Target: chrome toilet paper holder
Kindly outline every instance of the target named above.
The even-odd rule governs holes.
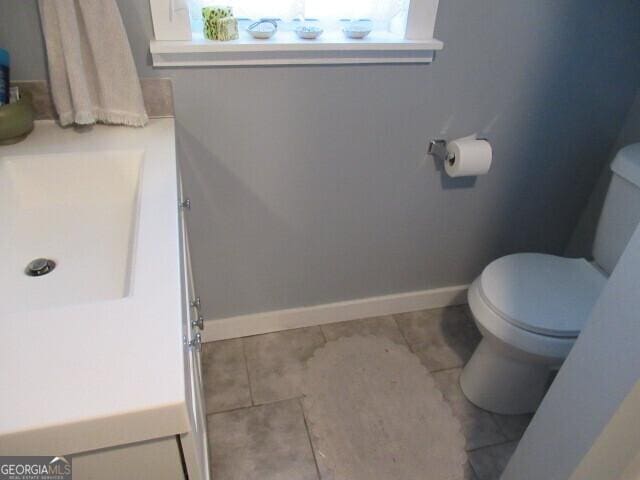
[[[447,151],[447,141],[443,139],[434,139],[430,141],[428,149],[428,153],[436,158],[436,160],[440,161],[444,164],[446,162],[455,163],[455,156]]]

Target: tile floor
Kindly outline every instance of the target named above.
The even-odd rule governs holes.
[[[530,416],[501,416],[479,409],[465,399],[458,384],[460,371],[480,339],[480,335],[470,318],[466,305],[337,323],[205,344],[203,348],[203,371],[213,479],[218,480],[325,480],[327,476],[318,465],[301,402],[301,382],[306,360],[327,341],[355,334],[368,334],[387,337],[394,342],[408,346],[432,374],[461,424],[467,443],[469,462],[465,480],[497,480],[529,422]]]

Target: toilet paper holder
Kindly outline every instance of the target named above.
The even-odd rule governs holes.
[[[451,153],[447,151],[447,141],[443,139],[434,139],[430,141],[428,149],[428,154],[434,156],[438,161],[442,161],[443,165],[446,161],[453,162],[455,161],[455,157]]]
[[[455,161],[455,155],[447,150],[447,140],[441,139],[433,139],[429,142],[428,153],[436,158],[436,160],[442,161],[442,163],[448,162],[452,165]],[[488,141],[488,139],[484,137],[476,137],[477,140],[483,140]]]

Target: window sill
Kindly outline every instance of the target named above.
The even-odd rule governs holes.
[[[195,38],[190,41],[151,41],[150,48],[154,67],[177,67],[273,65],[365,64],[429,63],[433,61],[435,51],[443,49],[443,43],[437,39],[417,40],[410,40],[385,32],[372,32],[366,39],[358,40],[346,38],[342,32],[325,32],[318,40],[303,40],[298,38],[293,31],[280,31],[273,38],[266,40],[255,40],[246,32],[241,32],[239,40],[223,42]]]

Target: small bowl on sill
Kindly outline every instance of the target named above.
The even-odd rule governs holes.
[[[276,33],[278,29],[277,22],[273,20],[264,19],[250,25],[247,29],[247,32],[255,39],[260,39],[265,40],[270,38]]]
[[[323,29],[321,27],[310,25],[302,25],[295,28],[295,32],[299,38],[308,40],[312,40],[316,39],[323,33]]]
[[[363,20],[359,21],[353,21],[348,24],[343,28],[343,32],[348,38],[353,39],[362,39],[369,35],[372,30],[372,25],[370,21]]]

